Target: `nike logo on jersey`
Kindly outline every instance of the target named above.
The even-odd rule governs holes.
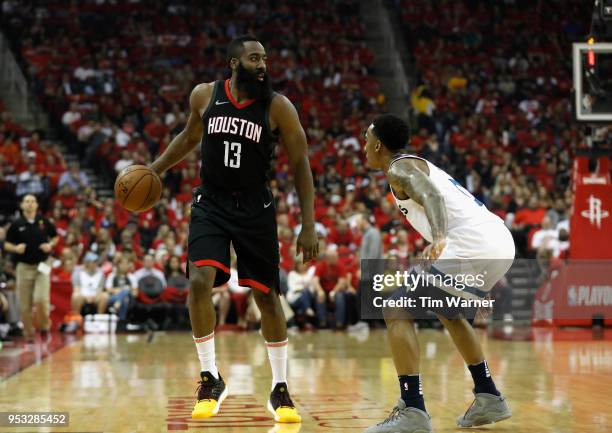
[[[230,102],[228,101],[222,101],[224,102],[217,100],[215,103],[215,105],[220,105],[227,104]]]
[[[269,204],[264,204],[264,208],[268,208],[272,203],[272,202],[267,203]]]

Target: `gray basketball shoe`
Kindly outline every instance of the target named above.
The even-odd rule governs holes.
[[[475,399],[465,413],[456,420],[459,427],[473,427],[498,422],[511,417],[512,413],[504,397],[486,393],[475,393]]]
[[[374,426],[367,428],[363,433],[433,433],[431,418],[427,413],[419,409],[411,407],[406,407],[405,402],[399,398],[397,405],[392,411],[386,420]]]

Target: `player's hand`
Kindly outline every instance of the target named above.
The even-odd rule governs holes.
[[[302,225],[302,227],[297,239],[296,251],[298,255],[301,251],[303,254],[303,263],[305,263],[316,258],[318,255],[318,239],[314,224],[311,226],[306,226]]]
[[[25,253],[26,248],[26,244],[24,243],[22,243],[15,246],[14,250],[16,253],[21,255]]]
[[[39,247],[39,249],[43,251],[44,253],[48,253],[51,252],[52,248],[50,244],[48,243],[42,243]]]
[[[433,261],[438,259],[442,253],[446,245],[446,239],[438,239],[433,242],[426,247],[423,252],[422,257],[425,260],[429,260]]]

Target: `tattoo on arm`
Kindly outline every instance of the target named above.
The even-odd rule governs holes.
[[[447,233],[447,216],[444,198],[426,173],[425,173],[417,167],[407,167],[395,164],[388,170],[388,179],[390,184],[396,189],[402,191],[419,204],[423,206],[431,227],[432,235],[434,241],[445,237]]]

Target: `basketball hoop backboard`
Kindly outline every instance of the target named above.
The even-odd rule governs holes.
[[[576,120],[586,122],[612,122],[612,43],[574,43],[573,48],[573,66],[574,100]]]

